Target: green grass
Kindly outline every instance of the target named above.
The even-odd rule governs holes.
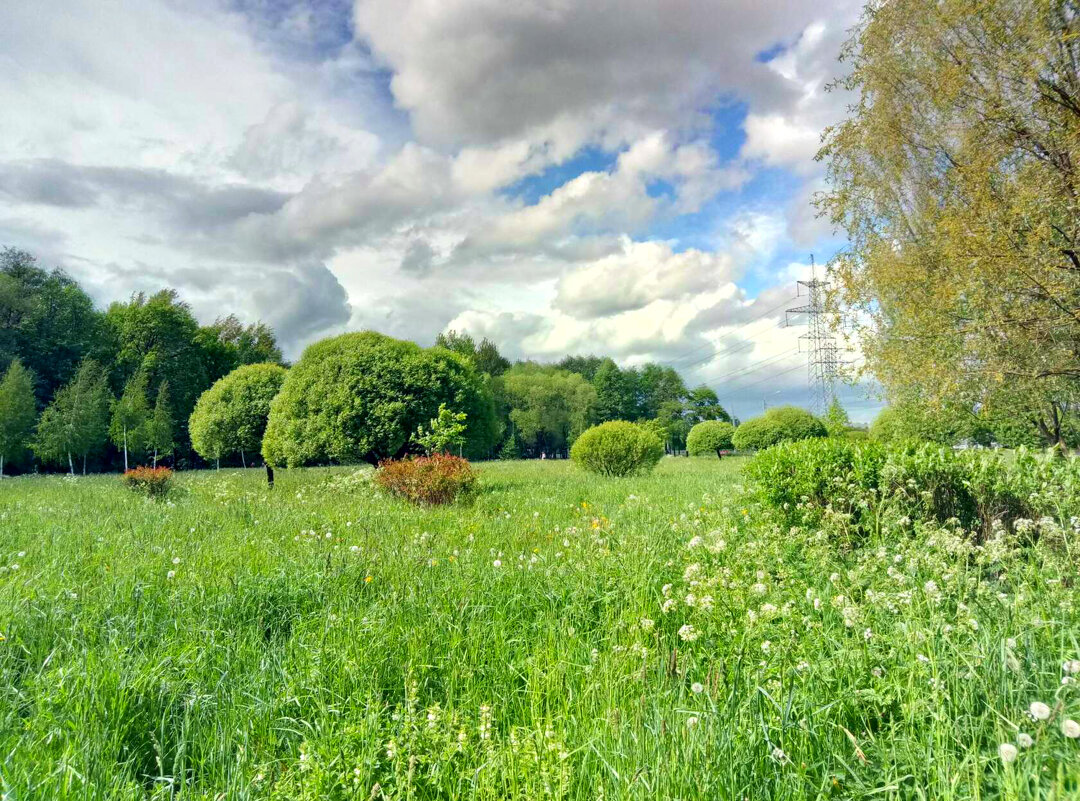
[[[981,548],[954,531],[895,536],[846,553],[821,532],[777,530],[740,498],[739,459],[665,459],[652,475],[623,480],[588,477],[562,461],[481,464],[482,492],[471,506],[419,510],[376,494],[362,469],[282,470],[271,493],[260,470],[181,474],[169,503],[147,501],[123,489],[116,476],[19,478],[0,485],[0,786],[8,799],[321,799],[325,798],[464,799],[956,799],[1080,798],[1080,744],[1061,735],[1061,719],[1080,719],[1080,687],[1063,681],[1063,661],[1080,658],[1075,562],[1049,543],[1027,548],[996,540]],[[996,749],[1023,731],[1036,740],[1011,766],[1002,764]],[[1032,700],[1050,704],[1054,718],[1040,724],[1024,716]]]

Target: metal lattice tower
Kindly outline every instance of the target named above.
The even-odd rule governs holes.
[[[802,291],[806,289],[808,302],[804,305],[787,310],[788,321],[791,315],[806,315],[808,331],[799,338],[807,341],[809,377],[813,411],[818,414],[824,414],[834,398],[834,385],[838,371],[839,362],[837,345],[829,330],[825,312],[825,291],[828,286],[828,281],[816,278],[816,267],[811,255],[812,280],[798,282],[798,295],[802,297]]]

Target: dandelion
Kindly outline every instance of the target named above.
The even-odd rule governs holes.
[[[373,576],[369,575],[368,575],[364,578],[365,583],[370,584],[373,580]]]
[[[167,579],[171,579],[175,578],[176,574],[176,570],[169,570],[167,573]]]
[[[1071,739],[1080,739],[1080,723],[1072,719],[1066,719],[1062,721],[1061,728],[1062,733],[1067,737]]]
[[[771,648],[771,641],[766,640],[761,643],[761,648],[763,652],[768,653]]]
[[[349,549],[351,553],[357,553],[360,551],[360,547],[357,545],[351,545]]]
[[[697,727],[699,723],[699,718],[696,716],[691,716],[687,719],[686,724],[688,729],[693,729]]]
[[[502,561],[498,559],[497,559],[493,561],[493,567],[498,568],[502,567]]]
[[[678,631],[678,635],[684,642],[692,642],[698,638],[699,634],[693,626],[689,624],[684,624]]]
[[[1033,746],[1034,742],[1033,738],[1029,735],[1023,732],[1020,732],[1017,737],[1017,744],[1022,748],[1029,748]]]
[[[784,751],[778,746],[772,749],[771,755],[773,759],[779,763],[783,764],[787,762],[788,758]]]
[[[1080,660],[1071,660],[1064,662],[1062,668],[1064,673],[1075,674],[1080,673]]]
[[[1016,747],[1010,743],[1001,743],[998,748],[998,753],[1000,758],[1004,764],[1008,764],[1014,762],[1018,755],[1018,751]]]
[[[701,546],[703,542],[703,538],[699,535],[692,537],[688,542],[687,545],[688,548],[696,548]]]
[[[1050,707],[1045,703],[1036,701],[1031,703],[1029,707],[1029,713],[1034,720],[1039,721],[1043,721],[1049,719],[1051,712]]]
[[[172,562],[173,565],[179,565],[181,561],[180,557],[173,557]]]

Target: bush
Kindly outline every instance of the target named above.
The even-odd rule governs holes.
[[[733,442],[734,426],[729,422],[714,420],[701,422],[692,427],[686,439],[687,452],[691,455],[710,455],[714,454],[720,459],[721,451],[733,449]]]
[[[571,459],[582,468],[606,476],[627,476],[651,470],[663,456],[663,445],[656,435],[642,427],[625,421],[611,421],[588,429],[576,440],[570,451]]]
[[[497,430],[492,396],[485,381],[466,358],[440,347],[423,349],[414,343],[398,340],[370,331],[343,335],[311,344],[290,371],[271,408],[262,450],[264,458],[272,465],[298,466],[315,463],[379,463],[388,459],[400,459],[416,447],[409,439],[416,429],[437,415],[441,403],[468,416],[464,450],[466,456],[489,456]]]
[[[815,439],[782,443],[761,452],[747,465],[746,474],[753,484],[756,497],[787,525],[816,525],[828,509],[848,516],[848,521],[855,529],[863,530],[876,506],[870,504],[880,484],[880,474],[886,458],[884,449],[876,444],[855,442],[839,438]]]
[[[142,466],[125,471],[121,477],[121,481],[128,489],[152,498],[160,498],[166,496],[170,489],[173,476],[173,471],[166,467],[149,467]]]
[[[408,458],[382,462],[375,474],[377,485],[391,494],[419,505],[443,505],[471,495],[475,492],[477,478],[467,459],[447,454],[435,454],[430,456]]]
[[[763,415],[743,422],[736,430],[733,437],[733,444],[739,450],[762,450],[778,443],[827,436],[828,432],[824,423],[805,410],[791,406],[771,408]]]

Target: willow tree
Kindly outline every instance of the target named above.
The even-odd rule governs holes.
[[[1047,442],[1062,443],[1064,419],[1080,399],[1080,112],[1080,5],[1064,0],[874,0],[843,50],[850,72],[838,85],[854,98],[849,118],[827,131],[819,157],[827,163],[829,187],[819,198],[819,209],[847,234],[850,246],[833,261],[833,309],[849,321],[873,371],[894,401],[958,404],[975,415],[1006,413],[1038,429]]]

